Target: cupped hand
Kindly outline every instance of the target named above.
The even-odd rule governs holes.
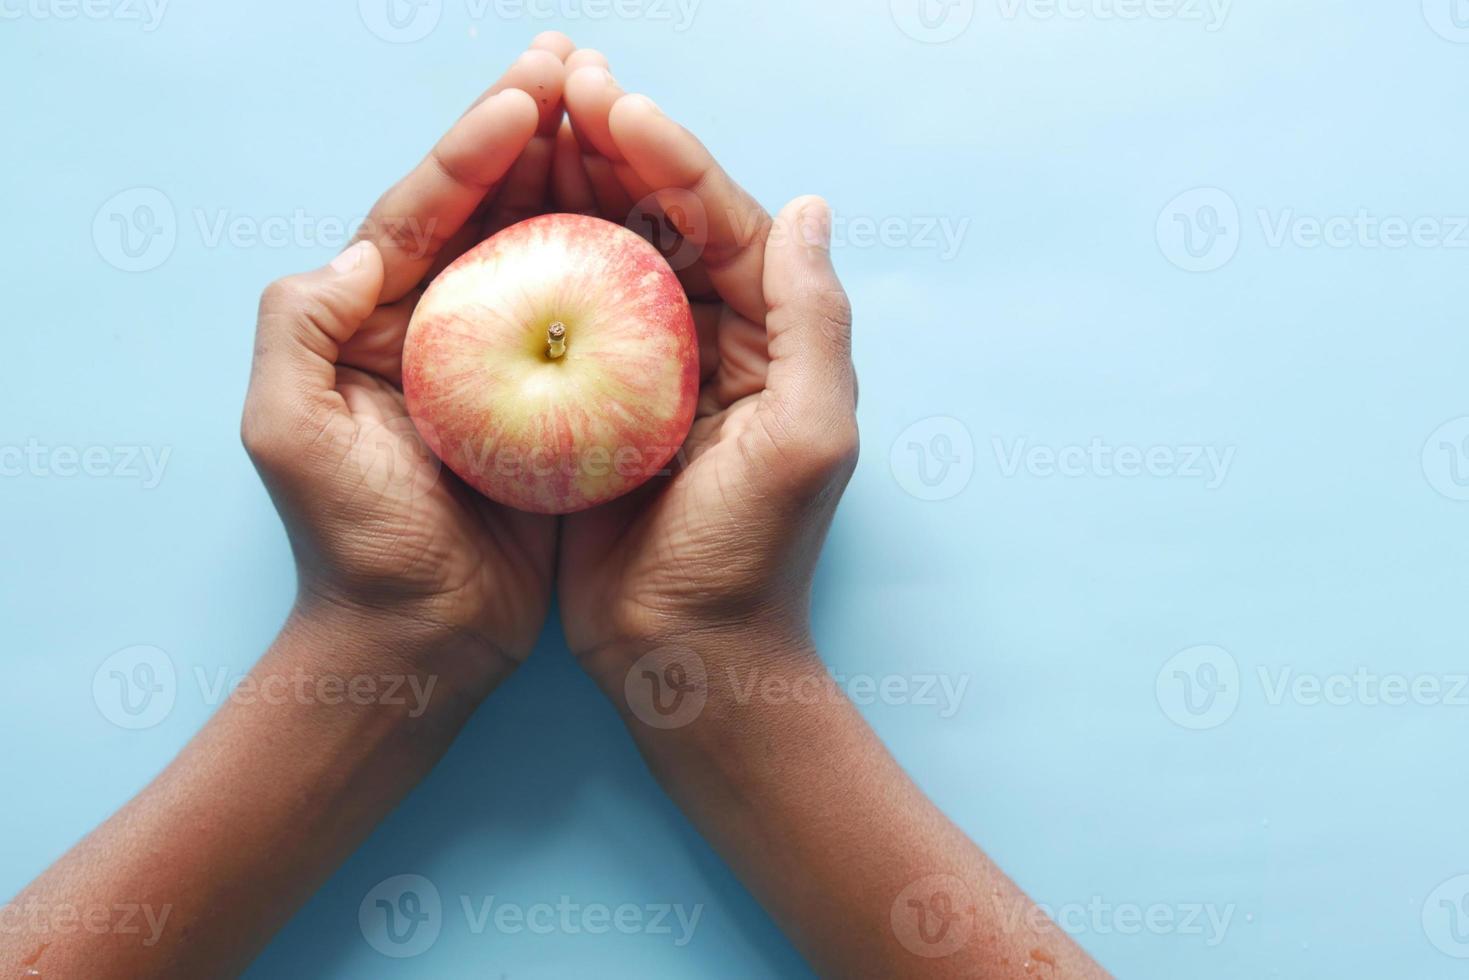
[[[553,181],[559,205],[639,226],[650,214],[679,230],[679,238],[664,241],[689,295],[700,336],[702,381],[696,421],[671,476],[655,479],[630,497],[566,518],[559,553],[559,593],[567,641],[593,672],[614,675],[632,658],[661,643],[686,642],[697,633],[723,633],[780,644],[807,639],[810,584],[817,556],[857,457],[856,382],[850,351],[850,307],[830,261],[830,211],[822,199],[804,196],[788,204],[774,220],[721,169],[701,143],[643,96],[624,95],[595,52],[581,51],[568,60],[567,105],[573,130],[560,134]]]
[[[262,296],[253,369],[242,424],[243,440],[286,523],[299,571],[299,606],[328,605],[372,617],[393,631],[414,627],[466,636],[493,654],[486,662],[512,664],[527,655],[545,619],[553,575],[556,526],[553,520],[512,511],[474,494],[428,453],[407,415],[400,386],[403,338],[415,304],[431,277],[469,247],[515,220],[550,210],[549,183],[570,42],[560,34],[545,34],[461,117],[416,168],[378,200],[353,244],[327,267],[273,283]]]

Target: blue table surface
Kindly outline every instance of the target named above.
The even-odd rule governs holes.
[[[9,801],[0,811],[0,888],[11,894],[148,781],[214,710],[216,681],[245,671],[275,632],[294,590],[288,544],[236,437],[258,292],[269,279],[324,262],[365,209],[537,32],[554,27],[610,54],[619,78],[692,127],[767,207],[815,191],[835,205],[837,262],[854,300],[864,456],[831,534],[816,584],[816,631],[830,667],[863,696],[863,711],[921,786],[1108,967],[1125,977],[1458,977],[1469,954],[1464,595],[1469,572],[1469,217],[1463,165],[1469,145],[1469,10],[1462,1],[1237,3],[1226,0],[858,0],[841,4],[776,0],[447,0],[221,4],[190,0],[0,0],[4,333],[0,367],[0,606],[6,674],[0,714]],[[571,660],[552,625],[529,664],[486,703],[442,764],[282,931],[251,977],[805,976],[803,961],[648,775],[613,712]],[[358,918],[403,881],[440,904],[434,941],[404,957]],[[164,656],[176,679],[172,698],[144,728],[107,699],[106,676],[122,660]],[[484,909],[574,908],[517,928]],[[597,931],[588,908],[641,916]]]

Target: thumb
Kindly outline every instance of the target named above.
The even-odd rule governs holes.
[[[856,382],[851,353],[852,309],[831,261],[831,211],[828,203],[818,196],[805,196],[788,203],[777,217],[766,247],[762,285],[767,307],[767,343],[770,360],[766,386],[793,420],[806,420],[817,426],[849,422],[854,414]]]
[[[380,252],[371,241],[360,241],[319,269],[277,280],[265,289],[260,304],[253,386],[257,381],[269,384],[281,382],[327,390],[335,383],[334,367],[340,345],[348,341],[376,306],[385,272]]]
[[[267,287],[261,297],[254,358],[246,404],[246,427],[276,432],[290,430],[299,416],[341,403],[335,393],[337,352],[376,307],[385,276],[381,254],[372,242],[361,240],[320,269],[280,279]]]

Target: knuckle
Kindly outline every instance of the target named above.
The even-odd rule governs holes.
[[[299,457],[299,449],[292,443],[291,434],[267,414],[248,407],[241,419],[240,434],[241,443],[252,462],[262,471],[273,472],[288,468],[292,460]]]
[[[257,462],[261,462],[270,452],[270,439],[267,428],[262,422],[258,414],[247,408],[242,417],[240,428],[240,440],[247,454]]]
[[[275,320],[313,328],[330,336],[335,333],[341,318],[328,300],[319,290],[313,288],[298,275],[276,280],[265,287],[261,295],[259,314],[261,320]]]
[[[812,307],[818,319],[818,325],[825,339],[836,349],[845,349],[850,343],[853,319],[853,309],[848,295],[838,283],[817,287],[812,300]]]
[[[852,324],[853,312],[851,302],[844,288],[837,282],[817,288],[817,307],[823,317],[834,325],[849,330]]]
[[[416,261],[435,259],[448,243],[449,237],[442,232],[435,220],[425,223],[413,217],[386,217],[378,219],[374,226],[376,240]]]
[[[284,277],[268,284],[262,292],[259,305],[261,315],[278,315],[297,311],[308,299],[307,292],[299,281],[293,277]]]
[[[854,470],[860,454],[860,437],[854,420],[847,420],[840,424],[824,431],[811,443],[810,452],[817,467],[828,474],[849,475]]]

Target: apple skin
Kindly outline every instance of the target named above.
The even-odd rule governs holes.
[[[629,229],[597,218],[574,214],[550,214],[515,223],[467,252],[436,277],[420,299],[406,332],[401,379],[408,412],[427,444],[454,473],[485,496],[523,511],[561,515],[588,508],[627,493],[662,471],[682,446],[693,421],[699,385],[698,343],[688,300],[675,274],[657,249]],[[548,351],[548,328],[559,321],[565,328],[565,354],[553,358]]]

